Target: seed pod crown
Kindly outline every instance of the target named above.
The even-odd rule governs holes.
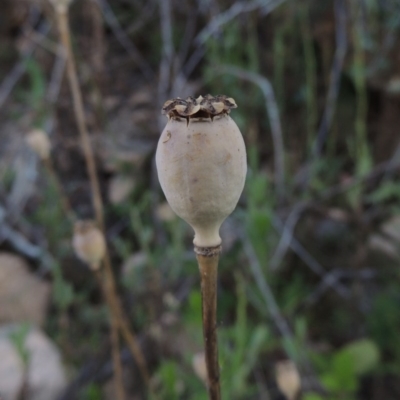
[[[173,119],[212,119],[217,116],[231,113],[230,112],[232,108],[237,108],[236,102],[233,98],[222,95],[213,96],[209,94],[202,96],[195,98],[191,96],[186,99],[177,98],[166,101],[162,109],[162,113]]]

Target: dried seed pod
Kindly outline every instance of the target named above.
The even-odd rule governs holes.
[[[164,104],[163,113],[167,115],[169,119],[158,143],[156,158],[158,174],[161,186],[172,209],[182,218],[192,226],[195,232],[194,244],[198,247],[211,247],[220,245],[221,241],[219,234],[220,226],[225,219],[235,208],[244,186],[247,167],[245,146],[242,135],[234,121],[228,115],[231,109],[236,107],[234,100],[225,96],[215,96],[207,95],[196,99],[191,97],[186,100],[178,99],[169,100]]]
[[[192,358],[192,367],[195,373],[200,380],[206,385],[208,380],[207,373],[205,357],[205,354],[202,352],[198,353],[196,353]]]
[[[290,360],[284,360],[277,363],[275,367],[276,373],[276,380],[279,390],[285,395],[288,400],[295,400],[301,389],[301,380],[300,375],[295,364]]]
[[[106,247],[104,236],[100,229],[95,225],[94,221],[87,220],[76,221],[74,227],[74,234],[72,244],[75,252],[79,259],[88,264],[92,270],[97,270],[100,268],[100,264],[105,255]]]
[[[46,160],[49,158],[51,149],[51,144],[47,134],[43,130],[39,129],[32,129],[27,135],[25,139],[27,143],[30,147],[38,156],[42,160]]]
[[[73,0],[49,0],[50,2],[53,6],[58,12],[65,12],[68,8],[72,1]]]

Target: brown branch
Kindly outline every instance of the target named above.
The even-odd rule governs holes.
[[[67,55],[67,72],[72,94],[75,115],[80,135],[90,181],[93,205],[96,217],[97,224],[105,235],[105,229],[103,213],[103,206],[98,178],[96,172],[96,164],[87,129],[85,120],[82,96],[79,84],[74,60],[71,46],[71,42],[68,21],[68,12],[66,7],[57,7],[56,11],[61,40]],[[110,310],[111,336],[113,351],[113,359],[115,362],[116,381],[120,383],[118,385],[122,388],[122,369],[120,357],[115,356],[115,352],[119,353],[119,347],[118,330],[118,328],[125,339],[138,366],[143,379],[148,386],[149,390],[151,390],[149,383],[150,381],[145,359],[134,335],[130,329],[117,295],[116,286],[112,270],[111,259],[107,248],[103,262],[104,270],[104,275],[101,281],[107,303]],[[120,387],[116,393],[123,394]]]
[[[105,300],[108,305],[111,333],[111,342],[112,356],[115,378],[115,387],[116,395],[117,399],[125,400],[125,394],[123,385],[123,381],[122,366],[119,349],[120,347],[118,332],[118,322],[112,306],[112,299],[110,296],[110,291],[107,289],[105,281],[102,276],[101,270],[93,270],[99,286],[101,289]]]
[[[65,49],[67,57],[67,71],[70,88],[72,93],[74,112],[80,136],[90,182],[93,205],[98,226],[104,232],[103,207],[101,197],[100,187],[96,171],[96,165],[85,120],[82,96],[79,85],[71,44],[71,38],[68,21],[68,7],[55,7],[58,25],[61,41]],[[108,251],[106,249],[105,274],[104,291],[106,300],[110,310],[111,342],[115,372],[115,378],[116,392],[118,400],[125,400],[122,376],[122,365],[119,355],[118,322],[112,311],[116,296],[115,285],[112,272],[111,264],[109,261]]]
[[[56,12],[60,37],[67,55],[67,71],[69,83],[72,94],[74,112],[80,136],[90,182],[93,205],[95,211],[96,221],[99,227],[104,231],[103,210],[100,188],[96,172],[96,166],[93,151],[91,145],[90,140],[85,121],[83,101],[76,70],[75,62],[72,51],[70,34],[68,22],[68,13],[67,8],[57,8]]]

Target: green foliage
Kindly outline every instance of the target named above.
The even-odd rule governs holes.
[[[322,356],[314,355],[314,359],[320,370],[320,380],[329,395],[327,399],[331,400],[338,399],[354,400],[360,383],[359,378],[365,374],[369,373],[379,365],[380,355],[377,345],[371,339],[361,339],[346,345],[340,349],[328,355]],[[304,396],[307,400],[318,399],[319,394],[309,393]]]
[[[71,284],[63,278],[63,277],[60,265],[56,261],[53,265],[52,273],[53,271],[53,285],[52,289],[53,297],[55,303],[59,309],[64,311],[68,309],[69,306],[73,303],[75,295],[74,290]]]
[[[17,94],[21,101],[29,105],[35,113],[35,125],[42,126],[44,119],[48,112],[45,106],[45,97],[47,85],[44,72],[40,64],[33,58],[29,58],[24,61],[29,84],[27,88],[21,88]]]
[[[248,202],[246,217],[246,230],[252,242],[261,264],[266,265],[270,251],[268,244],[267,247],[264,239],[269,237],[272,230],[272,224],[271,220],[272,216],[272,207],[274,199],[274,195],[271,191],[270,184],[266,175],[261,172],[256,172],[255,168],[248,171],[248,176],[246,181],[245,192],[247,195],[247,204]],[[253,162],[255,165],[258,161]],[[249,163],[253,163],[251,159]]]
[[[28,103],[32,105],[37,109],[41,105],[41,101],[43,101],[46,89],[46,83],[43,71],[40,65],[32,58],[30,58],[25,61],[26,72],[27,70],[30,85],[28,91],[22,94],[26,101]]]
[[[31,217],[32,221],[40,226],[44,229],[48,243],[50,249],[60,255],[62,255],[69,252],[70,248],[66,249],[65,238],[71,238],[71,225],[64,212],[60,198],[60,194],[51,176],[47,172],[49,171],[44,171],[46,179],[46,184],[40,194],[40,200],[37,207]]]
[[[11,333],[10,331],[9,337],[14,346],[18,353],[25,367],[28,365],[29,359],[29,353],[27,349],[25,344],[27,336],[31,328],[28,323],[23,323],[15,328]]]
[[[357,376],[361,376],[366,374],[372,371],[378,364],[380,360],[380,355],[379,350],[376,344],[372,341],[368,339],[363,339],[347,344],[341,351],[341,353],[347,354],[351,357],[354,372]]]
[[[243,277],[239,275],[236,276],[237,290],[237,298],[236,321],[234,325],[230,328],[220,329],[219,333],[220,353],[222,377],[221,384],[224,399],[240,399],[252,394],[255,390],[249,383],[248,378],[258,359],[261,352],[265,347],[268,342],[270,335],[268,328],[263,324],[253,327],[248,319],[246,310],[247,304]]]
[[[367,323],[368,329],[372,337],[382,351],[386,354],[390,355],[390,364],[386,364],[389,366],[393,365],[395,369],[396,373],[400,373],[399,364],[400,366],[400,343],[398,339],[398,333],[400,329],[400,304],[399,287],[397,286],[390,287],[384,292],[380,294],[374,299],[372,309],[368,314],[367,319]]]
[[[371,193],[365,199],[373,203],[381,203],[390,200],[400,200],[400,184],[397,182],[389,181],[385,181]]]
[[[101,388],[97,385],[93,383],[90,383],[83,391],[83,392],[80,397],[80,400],[101,400],[105,397],[103,397]]]
[[[174,400],[179,400],[179,388],[177,384],[178,382],[178,374],[177,370],[178,368],[177,364],[171,361],[167,361],[162,364],[158,371],[158,374],[162,382],[162,389],[160,394],[161,398],[169,399]]]
[[[202,325],[201,308],[202,301],[201,294],[200,290],[192,290],[189,296],[187,304],[185,310],[183,318],[184,318],[185,325],[195,327],[196,329],[200,329]]]
[[[247,309],[248,305],[246,295],[244,277],[236,275],[237,298],[236,319],[232,326],[220,326],[218,330],[220,351],[221,381],[223,399],[238,400],[257,393],[256,388],[250,384],[249,378],[252,371],[255,367],[263,351],[269,348],[271,341],[271,335],[268,327],[264,324],[253,325],[247,316]],[[158,371],[157,376],[161,380],[162,398],[175,399],[180,391],[190,394],[190,399],[206,400],[207,396],[204,388],[199,389],[200,382],[198,378],[194,379],[192,373],[176,363],[164,362]],[[185,328],[192,339],[195,338],[196,342],[202,345],[201,326],[201,293],[195,289],[190,295],[187,303],[184,309],[183,318]]]
[[[305,393],[302,398],[304,399],[302,400],[325,400],[325,398],[318,394],[317,393],[309,392],[310,393]]]

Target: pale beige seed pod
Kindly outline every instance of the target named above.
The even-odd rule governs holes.
[[[74,223],[74,234],[72,242],[73,248],[78,258],[89,265],[92,270],[98,270],[105,254],[106,246],[104,236],[100,229],[96,226],[94,222],[90,220],[81,220]]]
[[[206,385],[207,385],[207,380],[208,380],[205,356],[204,352],[200,352],[195,354],[192,358],[192,367],[195,373],[200,380]]]
[[[69,6],[72,2],[72,0],[49,0],[49,1],[58,12],[65,12],[68,8]]]
[[[34,129],[29,132],[25,138],[26,142],[29,146],[37,155],[41,160],[46,160],[50,158],[51,145],[50,141],[46,132],[40,129]]]
[[[220,226],[226,218],[235,208],[243,189],[247,170],[246,151],[244,142],[241,132],[229,114],[231,108],[237,108],[234,100],[225,96],[212,96],[208,95],[204,97],[168,100],[162,110],[168,117],[168,122],[159,139],[156,156],[156,161],[159,180],[167,200],[173,210],[183,219],[191,225],[195,232],[194,243],[196,247],[214,247],[221,244],[219,233]]]
[[[275,367],[276,375],[276,379],[277,385],[281,392],[285,395],[288,400],[295,400],[297,397],[301,389],[301,380],[300,375],[296,366],[291,360],[284,360],[277,363]]]

